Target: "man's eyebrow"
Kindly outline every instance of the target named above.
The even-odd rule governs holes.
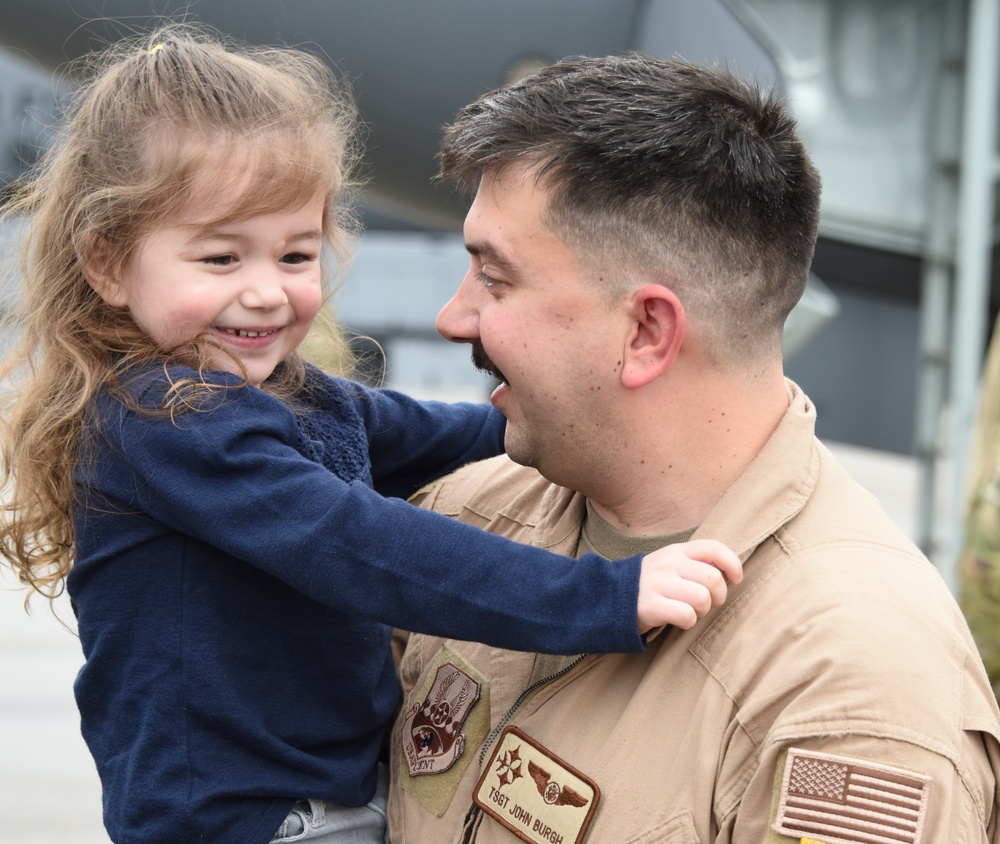
[[[495,264],[505,269],[515,269],[516,265],[513,259],[507,254],[493,243],[485,242],[468,241],[465,245],[466,250],[481,261],[485,260]]]

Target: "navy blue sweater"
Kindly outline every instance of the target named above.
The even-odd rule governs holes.
[[[76,471],[76,562],[68,580],[86,660],[75,685],[83,732],[102,779],[105,823],[116,844],[267,843],[297,798],[313,797],[359,806],[373,796],[381,736],[399,696],[389,646],[391,626],[516,649],[566,653],[641,650],[635,619],[639,557],[611,564],[591,554],[576,562],[502,539],[387,496],[406,496],[428,479],[502,449],[503,419],[488,407],[416,402],[398,393],[371,390],[312,371],[298,412],[253,386],[220,391],[206,409],[185,411],[176,419],[136,411],[104,393],[91,408],[96,448]],[[158,409],[169,384],[163,373],[147,373],[134,387],[141,408]],[[209,379],[235,386],[235,377],[214,372]]]

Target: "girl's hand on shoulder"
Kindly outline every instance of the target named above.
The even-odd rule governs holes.
[[[711,609],[722,605],[727,597],[728,583],[739,583],[743,578],[742,564],[736,553],[719,541],[705,539],[665,546],[645,556],[641,565],[637,614],[639,632],[643,633],[660,626],[671,625],[688,630]]]

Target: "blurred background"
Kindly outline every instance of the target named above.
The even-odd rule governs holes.
[[[0,0],[0,190],[37,160],[49,141],[61,98],[72,89],[67,62],[165,18],[200,21],[248,42],[297,46],[321,54],[352,84],[366,128],[365,187],[360,208],[366,231],[349,277],[333,303],[340,321],[368,338],[358,348],[376,351],[371,376],[412,394],[453,399],[485,399],[491,386],[471,367],[467,346],[452,346],[434,333],[434,316],[458,285],[468,263],[459,233],[468,202],[434,180],[440,130],[463,105],[504,82],[567,56],[638,51],[702,63],[721,63],[784,94],[824,179],[821,235],[806,296],[787,326],[786,371],[818,405],[818,433],[953,582],[984,354],[999,302],[995,215],[1000,17],[996,0],[370,0]],[[76,642],[39,606],[30,618],[18,609],[23,596],[7,581],[0,602],[0,840],[107,844],[100,823],[99,788],[76,725],[70,687],[80,659]],[[12,251],[15,233],[0,231],[0,248]]]

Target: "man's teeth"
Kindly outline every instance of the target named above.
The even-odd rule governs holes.
[[[240,337],[254,338],[257,337],[267,336],[275,332],[273,330],[257,332],[259,331],[253,331],[236,329],[224,328],[223,331],[228,334]]]

